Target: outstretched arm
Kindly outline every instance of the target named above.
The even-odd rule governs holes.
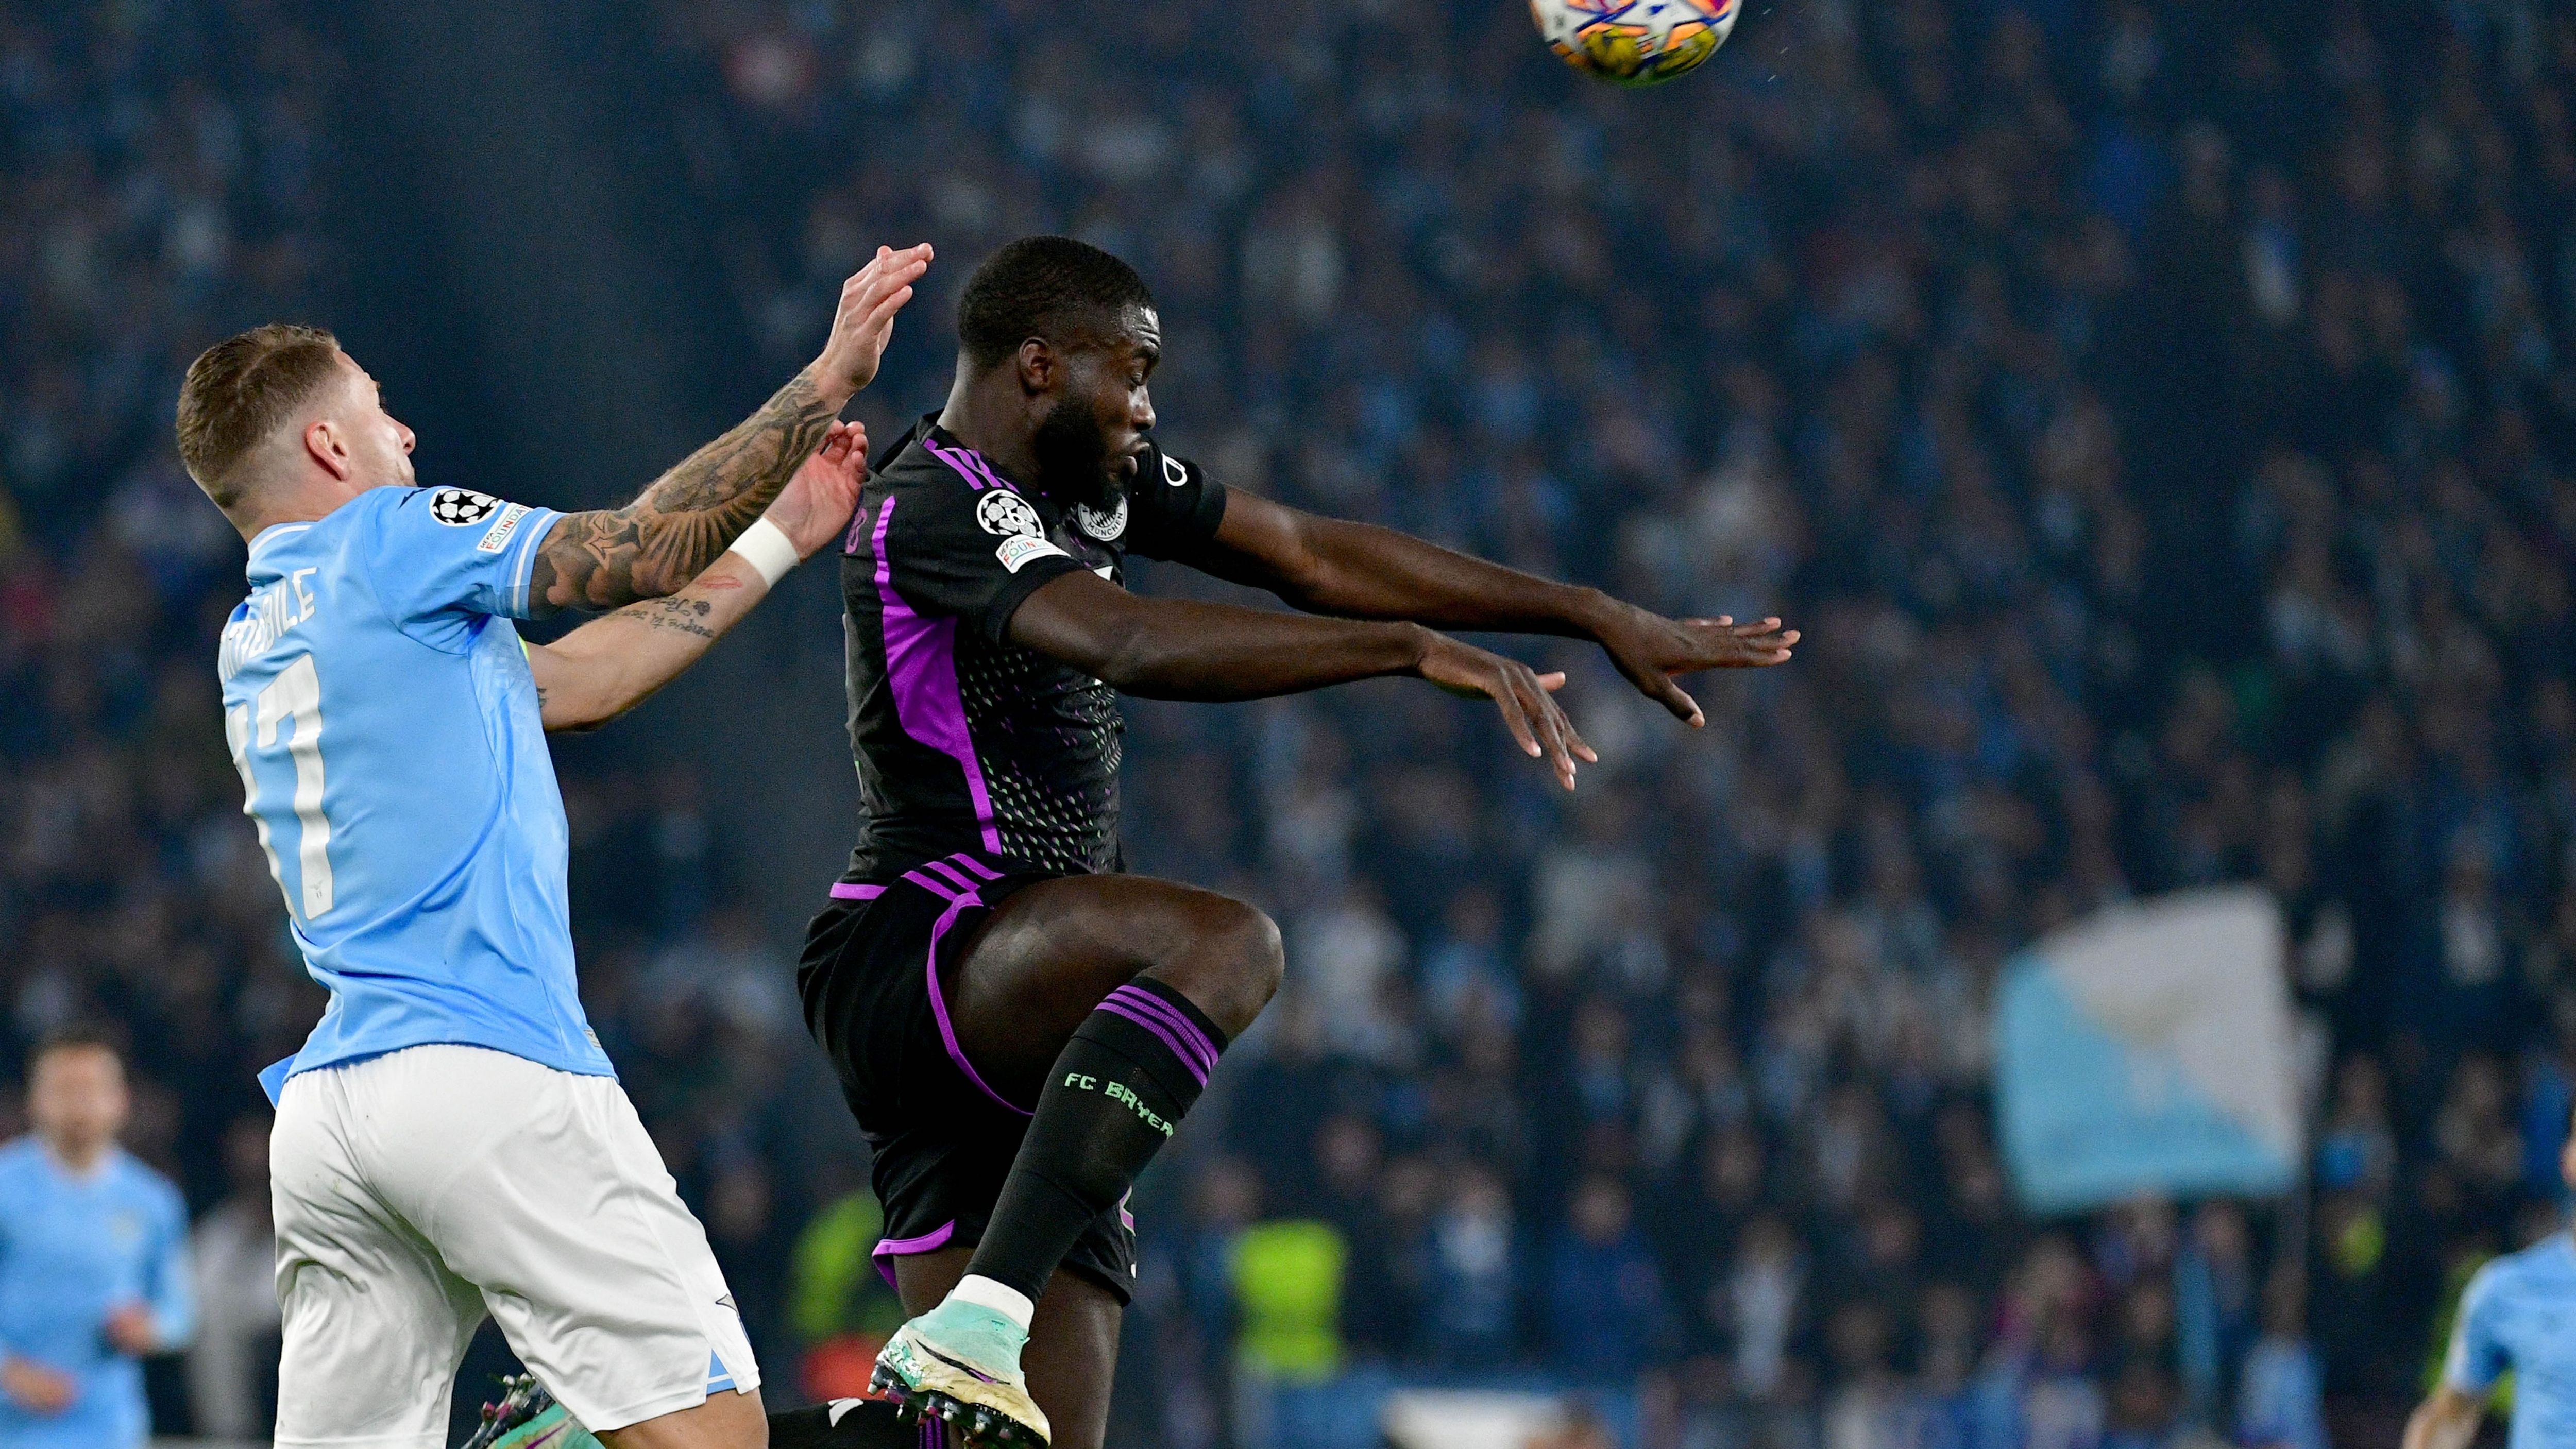
[[[1562,673],[1539,675],[1520,662],[1459,642],[1414,622],[1319,618],[1196,601],[1140,598],[1086,571],[1076,570],[1038,587],[1012,614],[1008,630],[1011,641],[1078,667],[1129,695],[1201,701],[1243,700],[1306,691],[1366,678],[1396,675],[1420,677],[1454,693],[1491,698],[1525,754],[1550,759],[1562,783],[1572,788],[1577,762],[1597,759],[1550,696],[1565,682]]]
[[[1268,590],[1301,611],[1362,619],[1405,619],[1438,628],[1522,632],[1595,640],[1636,687],[1694,726],[1704,721],[1696,702],[1673,681],[1675,675],[1722,667],[1757,667],[1785,662],[1800,634],[1771,619],[1741,626],[1726,618],[1670,621],[1599,591],[1557,583],[1458,553],[1393,530],[1314,515],[1238,490],[1231,490],[1212,548],[1197,562],[1220,577]]]
[[[924,243],[898,252],[884,248],[843,286],[830,337],[821,355],[749,418],[678,464],[624,508],[564,514],[551,529],[533,564],[528,595],[548,611],[565,607],[609,608],[671,594],[715,561],[737,535],[768,509],[800,465],[821,446],[834,419],[853,394],[873,378],[895,318],[929,264],[932,249]]]
[[[596,728],[638,704],[683,672],[765,597],[771,586],[759,568],[741,553],[728,551],[675,595],[636,602],[578,628],[552,644],[530,647],[528,655],[547,731],[582,731]],[[838,536],[853,511],[865,474],[866,438],[858,423],[833,423],[821,448],[798,469],[766,515],[788,538],[801,561]]]

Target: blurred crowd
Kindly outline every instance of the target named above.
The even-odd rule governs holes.
[[[1287,932],[1290,984],[1138,1197],[1145,1261],[1114,1434],[1175,1449],[1369,1443],[1372,1395],[1412,1382],[1560,1387],[1630,1449],[2016,1449],[2391,1442],[2470,1267],[2565,1224],[2555,1156],[2576,1096],[2576,224],[2576,17],[2539,0],[2207,7],[1988,0],[1754,6],[1705,70],[1654,93],[1595,87],[1557,65],[1511,5],[1308,0],[1262,7],[1000,0],[959,11],[835,0],[662,0],[658,42],[691,96],[676,125],[733,296],[772,369],[807,357],[838,281],[878,241],[934,240],[944,265],[861,410],[881,438],[945,394],[953,289],[990,246],[1031,230],[1082,234],[1135,261],[1163,303],[1166,442],[1234,485],[1397,527],[1680,614],[1783,615],[1809,635],[1792,666],[1698,684],[1709,728],[1688,732],[1573,645],[1540,647],[1603,762],[1566,798],[1474,707],[1396,682],[1224,709],[1129,702],[1130,861],[1262,903]],[[189,1381],[155,1380],[171,1419],[229,1433],[265,1420],[265,1109],[249,1073],[292,1049],[316,1014],[219,740],[211,640],[238,593],[238,544],[178,470],[166,433],[179,371],[206,341],[273,315],[323,316],[332,52],[302,10],[261,0],[0,8],[0,853],[0,983],[9,1052],[68,1020],[118,1023],[138,1070],[137,1152],[176,1175],[196,1209],[203,1326]],[[724,1258],[780,1398],[843,1384],[893,1310],[868,1267],[864,1165],[795,1017],[789,937],[750,910],[710,779],[621,749],[614,732],[559,750],[574,833],[574,912],[592,1018]],[[2014,952],[2100,905],[2207,882],[2261,882],[2281,900],[2312,1047],[2308,1186],[2287,1202],[2137,1202],[2072,1220],[2020,1211],[1993,1134],[1988,1002]],[[1219,592],[1165,567],[1145,591]]]

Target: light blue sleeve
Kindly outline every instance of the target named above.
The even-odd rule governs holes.
[[[189,1253],[188,1226],[183,1200],[169,1184],[156,1180],[149,1184],[153,1190],[155,1230],[150,1259],[145,1266],[145,1295],[154,1323],[154,1336],[164,1350],[182,1347],[192,1336],[197,1322],[193,1291],[194,1277]]]
[[[14,1196],[8,1189],[12,1184],[0,1184],[0,1282],[10,1278],[18,1268],[16,1245],[18,1238],[15,1210],[17,1206]],[[6,1316],[0,1316],[0,1361],[20,1357],[24,1351],[22,1340],[11,1332],[12,1320]]]
[[[2509,1352],[2499,1335],[2503,1310],[2497,1285],[2499,1263],[2491,1263],[2478,1270],[2463,1293],[2449,1348],[2444,1358],[2443,1381],[2464,1394],[2484,1395],[2511,1365]]]
[[[375,597],[399,628],[419,641],[452,653],[465,651],[484,616],[529,617],[536,607],[528,589],[535,555],[559,515],[557,511],[510,503],[465,488],[387,488],[385,501],[368,500],[371,510],[358,543]]]

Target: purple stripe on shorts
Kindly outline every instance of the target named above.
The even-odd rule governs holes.
[[[1212,1072],[1220,1056],[1213,1043],[1199,1027],[1174,1006],[1149,992],[1129,985],[1112,992],[1109,999],[1123,1001],[1143,1009],[1177,1031],[1196,1050],[1196,1058],[1205,1070]]]
[[[885,1238],[871,1250],[880,1272],[891,1287],[896,1283],[892,1261],[893,1257],[930,1252],[944,1246],[954,1234],[956,1224],[953,1219],[930,1232],[906,1239]]]
[[[1144,1027],[1162,1041],[1202,1088],[1207,1084],[1208,1073],[1183,1045],[1181,1040],[1166,1025],[1114,997],[1102,1001],[1096,1010],[1119,1015]]]
[[[987,882],[1002,879],[1003,874],[988,867],[967,852],[959,852],[948,858],[951,863],[981,877]]]
[[[917,869],[905,873],[900,879],[905,882],[913,884],[945,901],[955,901],[961,893],[942,879],[925,875],[921,870]]]
[[[993,1101],[1018,1115],[1033,1116],[1033,1112],[1009,1102],[984,1081],[964,1052],[956,1037],[939,978],[939,944],[961,910],[970,905],[979,907],[983,904],[976,895],[970,893],[953,899],[935,923],[931,936],[926,965],[927,988],[936,1023],[949,1056],[971,1083]]]
[[[978,884],[946,861],[933,861],[924,863],[922,870],[934,872],[957,887],[960,892],[972,892]]]
[[[886,890],[885,885],[838,882],[831,887],[829,893],[831,898],[849,900],[873,900]]]
[[[875,578],[881,605],[881,631],[899,724],[908,736],[955,759],[961,767],[987,850],[999,855],[1002,847],[987,786],[971,737],[956,675],[955,618],[923,619],[904,601],[891,581],[886,538],[897,500],[888,496],[879,513],[874,530]]]

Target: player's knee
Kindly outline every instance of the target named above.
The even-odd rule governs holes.
[[[1223,965],[1218,1004],[1210,1008],[1210,1016],[1231,1035],[1241,1034],[1277,992],[1284,972],[1284,951],[1278,925],[1263,911],[1242,903],[1228,902],[1229,909],[1217,930],[1210,957]]]
[[[1167,936],[1166,958],[1155,963],[1155,974],[1183,992],[1228,1036],[1238,1035],[1250,1025],[1278,989],[1285,963],[1278,929],[1268,916],[1258,909],[1229,899],[1195,912],[1186,929]]]

